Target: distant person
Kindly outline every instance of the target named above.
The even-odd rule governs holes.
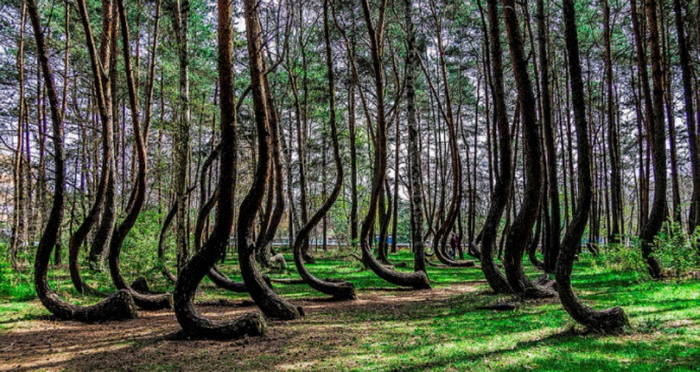
[[[458,248],[461,242],[459,237],[457,234],[453,233],[450,242],[450,246],[449,257],[454,258]]]

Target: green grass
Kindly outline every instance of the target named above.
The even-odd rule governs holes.
[[[356,307],[340,312],[317,313],[307,320],[290,324],[292,330],[302,332],[312,326],[324,325],[335,332],[327,336],[340,342],[320,342],[302,345],[292,342],[283,346],[284,352],[217,356],[211,367],[233,365],[238,368],[267,370],[286,365],[291,369],[310,370],[422,371],[427,370],[512,371],[532,370],[555,371],[698,371],[700,359],[700,281],[693,279],[681,281],[649,281],[639,273],[610,271],[598,260],[588,257],[577,264],[573,283],[577,292],[587,304],[600,308],[621,305],[630,318],[631,326],[626,334],[619,336],[582,335],[571,331],[574,324],[556,300],[528,303],[511,312],[477,311],[477,307],[496,301],[499,297],[487,294],[481,271],[473,268],[440,268],[429,266],[428,271],[434,287],[439,288],[472,282],[476,287],[475,291],[438,301],[419,301],[371,308]],[[322,260],[308,267],[320,278],[341,278],[351,281],[360,293],[391,286],[351,259]],[[17,321],[33,319],[47,313],[37,301],[5,295],[0,300],[0,330],[12,328]],[[197,353],[160,363],[146,361],[144,365],[134,366],[136,370],[171,370],[207,359],[207,347]],[[294,299],[323,296],[305,286],[275,284],[276,291],[287,298]],[[95,300],[75,296],[72,292],[67,274],[62,270],[53,270],[52,284],[79,304]],[[245,299],[246,294],[232,294],[216,289],[208,289],[199,299]],[[405,262],[410,269],[410,256],[405,252],[392,257],[392,262]],[[235,271],[235,262],[230,261],[221,267],[226,273]],[[296,278],[296,274],[291,271],[285,274],[270,274],[275,278]],[[157,280],[156,287],[167,288],[165,281]],[[106,281],[101,281],[103,290],[109,288]],[[305,355],[304,350],[313,350],[312,356]],[[537,275],[529,266],[527,272]],[[130,341],[135,348],[138,341]]]

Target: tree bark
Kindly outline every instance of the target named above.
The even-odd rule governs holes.
[[[663,98],[663,79],[664,73],[662,65],[660,45],[658,31],[658,21],[656,0],[644,0],[644,8],[647,20],[649,49],[651,54],[651,58],[653,89],[651,98],[653,114],[647,121],[648,138],[652,154],[652,161],[654,169],[654,195],[648,220],[642,229],[640,235],[642,254],[648,267],[649,273],[654,279],[662,276],[661,268],[658,262],[652,255],[654,239],[661,228],[666,216],[666,198],[667,180]],[[632,0],[633,5],[637,0]]]
[[[131,319],[137,316],[135,305],[129,293],[125,291],[119,291],[95,305],[89,306],[81,306],[73,305],[62,300],[49,286],[47,276],[48,266],[51,253],[59,238],[59,232],[63,217],[63,213],[65,189],[65,172],[63,138],[63,124],[52,71],[45,44],[44,34],[35,0],[27,0],[27,9],[34,32],[38,56],[44,82],[46,86],[50,106],[54,152],[54,191],[53,200],[46,225],[41,236],[35,259],[34,270],[34,285],[38,296],[44,306],[60,320],[76,320],[86,322],[113,320]]]
[[[314,289],[329,295],[338,300],[347,300],[356,299],[354,288],[350,282],[344,281],[330,281],[317,278],[305,267],[302,252],[303,245],[309,234],[326,215],[336,200],[342,188],[344,174],[339,146],[335,104],[335,81],[330,40],[329,17],[329,0],[324,0],[323,5],[325,57],[327,70],[329,113],[329,120],[334,161],[336,169],[336,177],[330,194],[319,209],[299,231],[294,241],[293,249],[295,266],[303,280]]]
[[[416,94],[414,85],[416,65],[418,57],[413,19],[413,9],[412,0],[404,0],[407,41],[406,72],[406,102],[408,133],[409,138],[408,145],[410,172],[410,204],[412,221],[411,240],[413,245],[414,261],[414,270],[426,272],[425,261],[425,244],[423,238],[423,203],[421,150],[419,144],[418,123],[416,109]]]
[[[237,225],[237,241],[240,267],[244,282],[252,298],[268,318],[287,320],[296,319],[303,315],[301,308],[296,308],[274,293],[262,276],[256,266],[254,253],[255,245],[252,232],[255,219],[260,208],[266,187],[269,183],[270,149],[270,132],[272,128],[269,121],[269,104],[266,92],[267,88],[263,55],[262,34],[255,0],[244,0],[244,14],[248,47],[249,61],[257,137],[258,160],[252,185],[241,205]],[[227,162],[222,156],[221,163]],[[220,178],[225,173],[221,171]],[[224,186],[219,189],[224,191]]]
[[[528,72],[528,64],[523,49],[523,45],[516,12],[514,0],[502,0],[503,11],[514,74],[518,93],[518,100],[522,115],[523,140],[525,164],[525,180],[523,201],[519,211],[510,227],[506,239],[506,247],[504,259],[504,265],[508,282],[515,293],[526,298],[532,298],[551,297],[555,295],[548,290],[538,287],[525,276],[522,265],[523,254],[531,237],[533,225],[536,221],[542,198],[543,175],[541,162],[542,152],[540,141],[540,129],[537,122],[536,107],[536,102],[531,81]]]
[[[370,251],[370,232],[374,224],[378,205],[379,196],[383,191],[386,175],[387,162],[386,141],[386,123],[384,101],[384,73],[381,59],[382,53],[384,22],[384,13],[387,0],[383,0],[379,10],[379,18],[376,29],[371,19],[371,11],[367,0],[362,0],[362,6],[364,18],[370,41],[371,56],[375,87],[377,114],[377,127],[373,143],[375,148],[374,165],[370,198],[367,214],[362,221],[360,235],[363,263],[384,280],[402,286],[412,287],[416,289],[422,289],[429,288],[429,281],[423,270],[411,273],[401,273],[384,266],[376,260]]]
[[[562,250],[558,258],[556,272],[556,278],[560,300],[565,309],[576,321],[597,332],[608,333],[619,333],[628,322],[623,310],[618,307],[603,311],[595,311],[581,302],[574,293],[571,284],[571,274],[581,238],[586,226],[591,205],[592,195],[592,185],[590,161],[590,149],[588,141],[588,126],[585,116],[585,107],[583,85],[579,55],[579,51],[573,0],[564,0],[563,5],[566,43],[568,55],[569,72],[571,76],[571,85],[577,141],[578,178],[579,190],[577,206],[571,222],[568,226],[562,245]]]
[[[137,162],[137,171],[133,193],[133,200],[129,205],[126,215],[122,221],[116,228],[110,243],[108,259],[110,275],[115,286],[119,289],[124,289],[129,291],[139,307],[149,310],[155,310],[172,307],[172,298],[170,294],[151,294],[138,292],[131,288],[121,275],[120,266],[120,255],[123,242],[136,221],[144,203],[146,190],[146,155],[145,139],[142,135],[140,120],[140,110],[138,106],[138,96],[134,79],[134,73],[131,62],[129,35],[129,31],[123,0],[116,0],[121,27],[123,54],[133,129],[136,144]]]
[[[493,252],[498,228],[512,188],[512,163],[511,136],[506,109],[503,72],[502,51],[500,39],[498,8],[498,0],[488,0],[489,36],[491,60],[491,71],[493,82],[493,96],[494,118],[498,132],[499,161],[498,166],[499,171],[490,202],[490,207],[481,234],[481,248],[480,257],[482,270],[489,285],[497,293],[512,293],[511,289],[506,278],[495,264]]]
[[[685,114],[688,136],[688,145],[690,160],[692,180],[692,191],[688,219],[688,230],[692,233],[697,225],[700,221],[700,160],[698,153],[697,125],[694,114],[695,110],[693,99],[693,83],[692,73],[690,65],[690,56],[680,0],[673,0],[673,5],[680,62],[682,77],[682,83],[684,95]],[[700,21],[696,20],[700,25]]]
[[[236,148],[227,144],[235,144],[236,112],[233,97],[232,28],[231,23],[232,3],[227,0],[217,0],[218,14],[218,63],[221,121],[220,121],[222,145],[219,164],[218,199],[214,229],[201,250],[197,251],[181,270],[174,293],[176,317],[187,337],[226,339],[265,334],[266,324],[264,318],[258,313],[247,314],[231,322],[216,322],[208,319],[198,313],[194,306],[193,299],[199,283],[225,251],[232,228],[234,214],[233,195],[233,166],[236,155]]]

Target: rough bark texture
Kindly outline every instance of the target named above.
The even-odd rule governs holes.
[[[525,164],[525,182],[523,200],[521,207],[511,225],[506,238],[506,248],[504,258],[504,265],[508,282],[515,293],[525,297],[551,297],[556,295],[550,291],[538,287],[525,276],[522,265],[523,254],[532,234],[532,229],[538,215],[542,197],[543,172],[541,163],[542,153],[540,142],[540,130],[535,110],[536,102],[531,81],[528,72],[528,63],[525,55],[514,2],[513,0],[502,0],[503,11],[514,74],[517,88],[519,105],[522,112],[522,121]]]
[[[606,110],[607,120],[608,142],[608,155],[610,159],[610,197],[611,225],[609,233],[610,240],[613,242],[619,242],[620,235],[624,233],[623,208],[622,184],[620,164],[620,151],[615,107],[613,86],[614,82],[613,62],[611,42],[612,34],[610,18],[610,8],[608,0],[602,0],[603,15],[604,21],[605,57]]]
[[[233,167],[236,149],[228,144],[235,143],[235,109],[233,97],[232,50],[231,2],[227,0],[219,0],[217,4],[218,8],[218,48],[219,52],[218,63],[220,89],[221,131],[222,146],[220,156],[219,192],[214,229],[202,248],[185,264],[178,278],[174,295],[176,316],[187,337],[225,339],[238,338],[250,335],[261,335],[265,333],[266,324],[260,313],[250,313],[230,322],[214,322],[204,317],[195,310],[193,300],[199,283],[225,251],[233,223]]]
[[[407,41],[406,72],[406,99],[407,121],[409,141],[408,146],[410,169],[410,203],[412,222],[411,238],[413,246],[414,260],[414,270],[426,272],[425,261],[425,244],[423,238],[423,203],[421,154],[419,146],[418,123],[416,111],[416,96],[414,84],[418,58],[413,20],[413,11],[412,0],[404,0]]]
[[[370,247],[371,231],[373,227],[378,207],[379,196],[383,191],[387,165],[386,142],[386,123],[384,101],[384,74],[381,60],[385,1],[382,2],[378,24],[379,29],[375,29],[371,19],[371,12],[367,0],[363,0],[362,5],[364,17],[370,41],[371,52],[375,86],[377,114],[377,125],[374,142],[375,153],[371,192],[368,211],[361,224],[360,239],[362,251],[362,259],[365,265],[386,281],[402,286],[412,287],[416,289],[422,289],[430,287],[427,275],[422,271],[407,273],[398,272],[383,265],[371,254]]]
[[[559,296],[563,306],[566,310],[576,321],[597,332],[610,333],[620,333],[627,323],[627,319],[622,309],[618,307],[602,311],[596,311],[582,303],[575,294],[571,286],[571,275],[579,244],[587,223],[591,206],[592,196],[592,184],[590,158],[590,148],[588,138],[588,130],[585,113],[585,104],[574,10],[573,0],[563,0],[566,42],[568,54],[569,72],[571,79],[572,99],[577,140],[578,182],[579,190],[577,208],[567,230],[557,262],[556,274]]]
[[[134,189],[134,197],[122,222],[117,226],[111,239],[108,260],[110,275],[115,286],[119,289],[129,290],[138,306],[148,310],[156,310],[172,307],[172,299],[170,294],[146,294],[133,290],[121,275],[120,266],[120,255],[123,242],[136,221],[143,205],[145,199],[146,179],[146,150],[140,124],[138,101],[129,48],[129,31],[125,11],[122,0],[117,0],[121,29],[124,61],[126,73],[130,107],[136,146],[137,158],[137,172]]]
[[[504,87],[502,52],[499,27],[498,6],[498,0],[488,0],[489,35],[493,86],[494,117],[498,131],[499,171],[492,195],[489,211],[481,233],[481,248],[480,257],[482,270],[488,283],[496,293],[511,293],[512,291],[505,277],[495,264],[493,254],[499,223],[505,209],[512,186],[512,179],[511,160],[512,156],[510,131],[506,109]]]
[[[255,258],[255,243],[252,232],[255,219],[260,208],[268,180],[270,161],[270,125],[268,116],[269,112],[266,90],[262,44],[262,35],[255,0],[244,0],[244,14],[248,44],[249,62],[257,137],[258,160],[252,185],[241,205],[237,225],[237,243],[241,273],[245,284],[252,298],[268,318],[289,320],[298,318],[303,315],[301,308],[297,308],[288,303],[274,292],[265,281],[256,265]]]
[[[187,198],[187,185],[189,174],[189,147],[190,136],[189,132],[190,120],[189,97],[189,78],[188,35],[189,0],[172,0],[171,7],[172,12],[173,28],[175,34],[178,56],[179,80],[177,115],[173,156],[174,166],[174,190],[176,198],[175,202],[178,206],[175,218],[175,235],[177,254],[177,267],[181,268],[189,256],[187,222],[188,205]]]
[[[295,266],[303,280],[314,289],[340,300],[355,299],[356,297],[353,285],[345,281],[325,281],[314,276],[305,266],[302,255],[303,244],[308,238],[309,234],[327,213],[335,202],[342,188],[343,180],[343,169],[338,140],[335,105],[335,82],[333,69],[332,52],[330,41],[329,18],[329,0],[323,0],[324,33],[329,101],[329,119],[334,160],[336,168],[336,176],[332,191],[319,209],[314,213],[306,224],[300,229],[295,238],[293,248]]]
[[[111,17],[113,10],[110,0],[103,3],[103,29],[99,57],[96,46],[84,0],[77,2],[90,58],[98,109],[102,130],[102,170],[94,201],[89,211],[77,229],[71,236],[69,240],[69,267],[72,283],[79,293],[96,292],[83,282],[80,274],[79,259],[79,251],[93,227],[98,221],[101,212],[107,198],[107,192],[110,187],[113,195],[113,179],[111,175],[114,164],[112,144],[113,132],[113,124],[111,94],[107,92],[109,88],[109,75],[104,69],[109,69],[111,60],[110,56],[113,52],[110,47],[114,30],[114,21]],[[93,245],[91,248],[90,261],[96,263],[101,253],[101,245]],[[107,217],[114,221],[114,204],[112,194],[111,209]],[[103,230],[101,234],[103,242],[111,232]]]
[[[65,174],[63,140],[63,124],[51,69],[42,28],[35,0],[27,0],[27,8],[34,33],[40,65],[50,105],[54,151],[54,196],[46,225],[41,236],[34,264],[34,283],[37,294],[43,305],[55,316],[62,320],[75,320],[87,322],[110,320],[132,319],[137,316],[135,305],[129,293],[124,291],[119,291],[106,299],[92,306],[76,306],[63,301],[49,286],[47,277],[49,260],[52,251],[59,239],[59,231],[63,218]]]
[[[552,113],[549,74],[549,60],[548,55],[544,0],[537,0],[537,10],[538,54],[540,74],[541,115],[544,132],[547,173],[547,182],[546,189],[548,193],[546,200],[549,205],[542,206],[549,209],[548,218],[545,224],[547,232],[543,240],[544,268],[547,273],[554,273],[556,261],[560,248],[560,229],[561,219],[557,170],[557,160],[554,137],[554,124],[552,118]]]
[[[657,260],[651,255],[653,250],[653,240],[661,228],[666,215],[666,198],[667,182],[666,155],[663,98],[663,76],[664,76],[658,31],[657,1],[653,0],[644,0],[644,8],[647,20],[648,32],[648,47],[651,59],[653,88],[651,100],[653,109],[653,116],[648,119],[647,137],[651,148],[654,177],[654,195],[648,220],[641,230],[640,235],[642,254],[647,264],[650,275],[654,278],[658,278],[662,276],[661,268]]]
[[[688,228],[692,233],[700,220],[700,159],[698,158],[697,125],[694,114],[695,110],[693,99],[693,80],[690,62],[690,56],[680,0],[673,0],[673,5],[674,11],[679,54],[682,77],[682,83],[684,94],[685,116],[688,135],[688,145],[690,158],[693,190],[691,195],[688,222]],[[696,22],[700,23],[696,18]]]

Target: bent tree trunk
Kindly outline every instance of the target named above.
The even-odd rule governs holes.
[[[270,124],[268,107],[270,103],[267,99],[265,70],[263,58],[263,44],[261,38],[262,33],[255,0],[244,0],[244,7],[247,41],[248,45],[249,61],[257,137],[258,160],[252,185],[241,205],[237,225],[237,244],[241,273],[245,284],[252,298],[267,317],[272,318],[286,320],[296,319],[303,315],[300,308],[294,307],[275,293],[265,281],[256,265],[255,258],[255,242],[252,235],[254,222],[261,205],[268,180],[270,163],[270,131],[274,129]],[[222,157],[221,163],[228,162]],[[225,190],[222,185],[221,190]]]
[[[115,286],[119,289],[129,290],[136,304],[143,309],[156,310],[172,307],[172,299],[170,294],[145,294],[132,289],[122,276],[120,269],[120,254],[124,239],[134,225],[144,203],[146,184],[146,160],[145,137],[141,133],[137,93],[133,73],[129,48],[129,29],[122,0],[117,0],[117,4],[122,37],[123,56],[127,81],[130,108],[137,153],[137,171],[134,198],[123,221],[116,228],[110,244],[108,260],[111,278]]]
[[[34,270],[34,285],[38,296],[44,306],[60,320],[76,320],[86,322],[129,319],[137,317],[136,307],[130,294],[126,291],[118,291],[102,301],[92,306],[76,306],[64,301],[49,287],[47,275],[49,262],[52,251],[59,239],[59,232],[63,217],[65,173],[63,149],[63,124],[51,69],[45,45],[44,32],[41,25],[38,11],[35,0],[27,0],[27,7],[35,37],[39,61],[50,105],[54,151],[55,172],[54,181],[54,196],[47,223],[42,234],[35,259]]]
[[[526,298],[554,297],[554,293],[537,286],[524,275],[522,264],[523,254],[532,234],[532,229],[538,215],[542,197],[543,174],[541,165],[542,151],[540,143],[540,131],[535,110],[536,104],[531,81],[528,72],[528,63],[525,56],[514,1],[510,0],[502,0],[503,12],[518,95],[518,100],[522,114],[523,141],[525,160],[525,182],[523,200],[521,207],[511,226],[506,238],[506,246],[504,258],[504,265],[508,282],[515,293]]]
[[[383,191],[387,165],[386,156],[386,123],[384,101],[384,87],[383,70],[380,53],[382,40],[379,35],[382,35],[384,13],[386,0],[384,0],[379,8],[380,15],[377,25],[380,29],[376,30],[371,19],[370,8],[367,0],[363,0],[362,5],[364,17],[369,36],[374,74],[377,114],[377,125],[374,143],[375,152],[371,194],[367,214],[362,222],[360,235],[363,263],[380,277],[388,282],[402,286],[412,287],[416,289],[425,289],[430,287],[427,275],[422,271],[407,273],[398,272],[382,265],[372,254],[370,250],[370,233],[375,222],[379,196]]]
[[[306,268],[302,255],[303,244],[308,238],[309,234],[325,216],[336,200],[341,191],[343,180],[343,174],[342,161],[339,148],[335,106],[335,84],[330,40],[329,19],[329,0],[324,0],[323,5],[324,29],[324,37],[325,43],[329,101],[329,118],[334,160],[336,168],[336,178],[332,191],[328,198],[319,209],[299,231],[294,241],[293,249],[295,265],[300,275],[305,282],[314,289],[340,300],[355,299],[356,297],[353,285],[346,281],[331,282],[317,278]]]
[[[194,235],[195,252],[199,251],[202,245],[204,226],[209,215],[218,201],[218,187],[206,202],[206,182],[209,169],[214,160],[218,157],[221,147],[222,147],[220,142],[209,154],[203,163],[200,172],[199,180],[200,192],[200,207],[195,224]],[[214,284],[220,288],[240,293],[247,292],[246,286],[242,283],[231,280],[214,265],[209,272],[207,276]],[[236,178],[236,165],[234,160],[232,174],[232,178]],[[188,189],[188,193],[195,188],[194,187]],[[235,181],[232,192],[235,192]],[[175,204],[173,208],[178,208]]]
[[[217,189],[209,199],[203,204],[198,213],[194,234],[195,252],[200,250],[205,221],[207,217],[215,205],[218,199],[219,190]],[[214,264],[206,275],[214,284],[220,288],[240,293],[248,292],[244,283],[236,282],[229,278],[216,267]]]
[[[100,68],[108,70],[112,61],[110,47],[115,26],[112,3],[107,1],[103,3],[103,27],[101,41],[100,56],[98,56],[92,31],[87,13],[80,13],[90,58],[99,114],[102,130],[102,171],[93,203],[89,211],[78,228],[71,236],[69,240],[69,267],[72,283],[79,293],[99,294],[83,281],[80,274],[79,259],[79,252],[88,235],[96,223],[107,198],[107,191],[111,186],[111,211],[105,215],[111,225],[114,221],[113,185],[112,170],[114,165],[112,144],[113,130],[113,122],[110,93],[105,90],[109,90],[109,74],[100,74]],[[90,262],[98,262],[94,250],[101,246],[95,243],[92,247]],[[102,230],[103,240],[111,235],[111,231]],[[78,7],[85,6],[84,2],[78,1]]]
[[[578,322],[594,331],[607,333],[620,332],[627,323],[627,319],[623,310],[619,307],[601,311],[597,311],[583,304],[574,293],[571,284],[571,275],[579,243],[587,223],[591,206],[593,185],[591,176],[590,149],[588,138],[588,130],[585,113],[585,106],[583,85],[581,70],[573,0],[564,0],[563,5],[566,43],[568,55],[577,142],[578,180],[578,195],[577,208],[572,220],[569,225],[561,247],[562,249],[558,257],[556,269],[556,278],[560,300],[566,311]]]
[[[498,132],[499,162],[499,171],[492,195],[489,211],[481,233],[481,267],[487,281],[495,292],[503,294],[512,292],[506,278],[501,272],[494,262],[494,248],[499,224],[507,203],[508,197],[511,193],[512,183],[511,157],[512,157],[510,134],[505,101],[502,53],[500,38],[498,10],[498,0],[488,0],[489,34],[493,88],[494,114]]]
[[[263,335],[266,329],[266,324],[260,313],[250,313],[230,322],[214,322],[200,315],[194,307],[193,299],[200,282],[214,264],[223,254],[227,245],[233,222],[233,169],[236,147],[227,145],[235,143],[235,107],[233,102],[232,49],[231,3],[227,0],[218,0],[218,48],[219,52],[218,65],[220,90],[219,88],[221,119],[220,126],[222,143],[227,144],[221,147],[219,167],[220,171],[218,184],[219,190],[215,225],[212,233],[204,244],[183,267],[178,278],[174,294],[174,307],[177,319],[188,337],[226,339],[243,337],[247,335]]]
[[[443,116],[448,129],[448,143],[450,155],[450,162],[452,173],[452,194],[446,215],[442,224],[437,227],[435,234],[433,248],[436,257],[445,265],[457,267],[470,267],[475,265],[474,261],[458,261],[451,258],[446,254],[446,248],[450,234],[454,226],[459,213],[462,199],[462,168],[457,139],[457,133],[453,111],[445,58],[445,53],[442,40],[442,25],[440,17],[432,5],[431,10],[436,24],[437,34],[437,47],[439,60],[440,74],[443,81],[443,87],[445,99],[444,108],[440,110]],[[438,97],[437,89],[434,93]]]

